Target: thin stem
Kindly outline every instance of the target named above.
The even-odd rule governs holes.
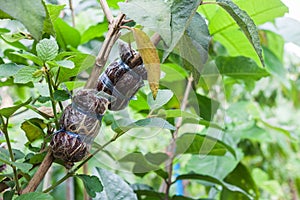
[[[51,78],[49,72],[45,66],[46,77],[48,85],[50,95],[51,103],[53,111],[54,117],[56,128],[58,131],[59,129],[59,124],[57,116],[56,105],[56,101],[55,103],[53,91],[51,83]]]
[[[110,10],[106,0],[100,0],[100,4],[107,19],[109,23],[109,24],[113,24],[114,19],[112,14]]]
[[[2,132],[4,133],[6,141],[7,146],[10,156],[11,161],[14,162],[15,162],[15,160],[11,145],[8,133],[8,117],[5,122],[3,120],[2,116],[1,115],[2,120],[4,123],[3,122],[3,128]],[[20,191],[20,186],[18,180],[18,176],[17,171],[15,166],[11,165],[11,166],[13,170],[14,177],[16,185],[16,188],[19,194]]]
[[[75,15],[72,3],[72,0],[69,0],[69,7],[71,12],[72,20],[72,26],[75,27]]]
[[[166,182],[165,193],[165,200],[169,200],[169,196],[170,188],[173,182],[172,180],[173,168],[173,163],[176,156],[175,154],[176,148],[176,140],[178,136],[178,132],[180,127],[181,127],[183,119],[184,118],[181,117],[177,118],[176,127],[176,129],[172,135],[172,140],[170,145],[168,149],[169,149],[170,156],[169,159],[166,164],[168,173],[168,178]],[[183,111],[185,110],[188,103],[188,97],[190,93],[192,86],[192,84],[193,78],[191,74],[189,78],[188,77],[188,82],[185,91],[184,96],[181,103],[181,110]]]

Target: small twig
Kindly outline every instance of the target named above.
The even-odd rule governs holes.
[[[168,173],[168,178],[165,184],[166,184],[165,189],[165,200],[169,200],[169,196],[170,188],[173,182],[172,179],[173,167],[173,163],[176,156],[175,154],[176,148],[176,140],[178,136],[178,132],[180,127],[181,127],[183,119],[182,117],[178,117],[177,120],[176,125],[176,129],[172,135],[172,139],[169,148],[169,153],[170,155],[168,160],[166,163],[166,165]],[[190,93],[192,87],[192,83],[193,79],[192,75],[189,76],[188,81],[184,95],[184,96],[181,103],[181,110],[183,111],[185,110],[188,103],[188,97]]]
[[[100,0],[100,3],[103,11],[109,23],[109,24],[113,24],[114,20],[113,16],[110,10],[106,0]]]
[[[4,123],[4,121],[1,115],[1,121],[3,121],[2,124],[3,122],[3,127],[2,131],[5,137],[6,142],[10,157],[11,161],[14,162],[15,162],[15,160],[11,145],[8,133],[8,117]],[[17,171],[15,166],[11,165],[11,166],[13,170],[14,177],[16,185],[16,188],[19,194],[20,191],[20,186],[18,180],[18,176]]]
[[[69,7],[71,12],[72,20],[72,26],[75,27],[75,15],[72,3],[72,0],[69,0]]]

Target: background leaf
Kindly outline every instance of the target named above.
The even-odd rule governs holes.
[[[92,176],[81,174],[75,176],[79,178],[82,180],[87,192],[89,196],[94,198],[95,197],[97,192],[102,192],[103,190],[103,186],[98,177],[96,176]]]
[[[46,13],[42,0],[28,0],[24,1],[12,0],[8,1],[4,0],[0,0],[0,9],[9,15],[23,23],[24,25],[36,40],[40,40],[42,37],[42,32],[46,15]]]
[[[166,44],[170,44],[171,38],[171,31],[170,24],[171,18],[170,7],[164,2],[160,0],[132,0],[126,3],[119,3],[120,8],[122,12],[139,24],[143,25],[143,26],[152,30],[160,34],[160,36],[165,40]]]
[[[155,100],[151,97],[150,96],[149,94],[147,97],[147,101],[152,111],[153,110],[157,109],[159,108],[166,104],[172,97],[173,96],[173,92],[170,90],[158,90],[157,96]]]
[[[226,152],[229,152],[236,157],[234,149],[228,145],[221,141],[206,135],[202,135],[190,133],[185,133],[176,140],[176,144],[177,146],[176,150],[176,154],[181,154],[183,153],[188,154],[209,155],[218,155],[220,156],[225,155]]]
[[[232,77],[236,79],[248,79],[259,80],[260,78],[268,76],[269,74],[266,70],[259,67],[254,61],[249,58],[241,56],[235,57],[225,57],[221,56],[216,59],[216,64],[221,74],[224,75]]]
[[[103,192],[102,192],[94,199],[109,200],[113,199],[116,200],[137,200],[136,194],[133,191],[127,183],[121,178],[117,175],[109,171],[104,169],[96,168],[99,178],[100,178],[103,185]]]
[[[22,194],[22,195],[17,197],[16,200],[34,200],[32,199],[39,200],[54,200],[54,198],[50,195],[45,193],[37,192],[30,192],[32,193]]]

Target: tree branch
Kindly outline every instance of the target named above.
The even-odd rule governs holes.
[[[178,136],[178,131],[182,124],[182,117],[178,117],[180,118],[177,118],[176,127],[176,129],[172,135],[172,139],[170,144],[168,148],[169,158],[167,162],[166,161],[166,166],[168,173],[168,178],[166,182],[164,183],[165,185],[164,190],[165,188],[165,200],[169,200],[169,196],[170,188],[173,182],[172,181],[173,166],[173,162],[176,156],[175,154],[176,148],[176,140]],[[192,87],[192,83],[193,79],[192,75],[189,76],[188,81],[184,95],[184,96],[181,103],[181,111],[183,111],[185,110],[188,103],[188,97],[190,93]]]
[[[33,177],[29,182],[27,186],[22,192],[22,194],[28,193],[30,192],[34,192],[44,177],[46,173],[50,167],[53,161],[52,151],[50,150],[48,150],[48,152],[45,157],[43,161],[39,167],[37,171],[34,175]]]

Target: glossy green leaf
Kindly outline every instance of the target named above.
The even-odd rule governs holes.
[[[56,39],[61,49],[65,50],[68,48],[68,44],[69,45],[75,48],[80,44],[81,38],[79,31],[72,27],[63,20],[61,18],[57,18],[54,24],[56,35]]]
[[[230,0],[217,0],[217,3],[229,13],[233,18],[239,26],[244,33],[255,50],[261,61],[262,65],[264,65],[264,62],[262,53],[262,49],[260,45],[260,42],[258,32],[256,26],[251,18],[245,11],[240,9],[237,5]]]
[[[12,52],[12,54],[17,55],[24,58],[28,59],[32,61],[39,66],[43,66],[43,62],[40,58],[33,54],[28,52],[24,52],[20,53],[16,52]]]
[[[120,8],[122,12],[139,24],[156,32],[159,33],[166,43],[166,44],[170,44],[171,38],[171,26],[170,28],[171,14],[170,8],[164,1],[158,0],[131,0],[127,3],[119,3]]]
[[[259,192],[257,187],[248,170],[243,164],[239,163],[237,167],[223,180],[230,184],[234,185],[242,189],[252,196],[255,199],[259,199]],[[250,197],[238,191],[234,192],[226,189],[221,191],[221,198],[224,199],[247,199]]]
[[[171,44],[170,44],[168,49],[165,53],[163,57],[163,61],[167,58],[170,53],[175,47],[181,38],[184,34],[199,5],[200,5],[201,0],[170,0],[166,1],[171,5]]]
[[[58,53],[59,48],[55,40],[47,39],[43,39],[36,45],[36,49],[38,57],[42,60],[45,61],[49,61],[54,60]]]
[[[236,79],[251,80],[258,80],[261,78],[268,76],[269,74],[266,70],[259,67],[252,59],[245,57],[241,56],[235,57],[225,57],[221,56],[216,59],[216,64],[219,70],[220,74],[224,75],[229,76]]]
[[[54,200],[54,199],[50,194],[38,192],[33,192],[29,193],[23,194],[22,195],[17,197],[15,200],[34,200],[32,199],[37,200]]]
[[[115,200],[119,199],[126,200],[137,200],[136,194],[134,193],[132,189],[122,178],[115,174],[107,170],[99,168],[96,168],[99,178],[100,178],[103,185],[103,189],[105,189],[94,199],[101,200],[110,200],[114,199]]]
[[[115,132],[119,134],[123,134],[129,130],[133,128],[145,127],[150,128],[160,128],[164,129],[175,130],[175,127],[165,120],[161,118],[147,118],[145,119],[139,120],[135,122],[127,124],[126,121],[124,125],[123,123],[125,122],[121,121],[117,121],[112,124],[111,127]]]
[[[45,134],[43,130],[46,126],[42,119],[34,118],[27,120],[22,123],[21,125],[21,129],[25,132],[27,139],[31,142],[32,142],[38,139],[43,137]]]
[[[14,76],[23,66],[18,65],[14,63],[7,63],[5,64],[1,64],[0,67],[0,77],[7,77]]]
[[[152,111],[153,110],[157,109],[159,108],[166,104],[172,97],[173,96],[173,92],[170,90],[158,90],[158,92],[155,101],[150,93],[149,95],[148,93],[147,97],[147,101]]]
[[[16,105],[10,107],[2,108],[0,110],[0,115],[4,116],[4,117],[8,118],[12,115],[19,109],[24,106],[29,104],[30,103],[32,99],[30,97],[28,100],[22,103],[20,103]]]
[[[96,197],[96,193],[102,192],[103,190],[103,186],[98,177],[96,176],[92,176],[81,174],[79,174],[75,176],[79,178],[82,180],[82,181],[87,192],[90,197]]]
[[[8,1],[4,0],[0,0],[0,5],[1,5],[0,9],[9,15],[23,23],[24,25],[29,31],[36,40],[38,40],[42,38],[42,32],[46,15],[46,12],[43,4],[41,0],[35,1],[37,0],[28,0],[24,1],[12,0]]]
[[[191,133],[185,133],[176,140],[176,154],[186,154],[207,155],[216,155],[221,156],[226,154],[226,152],[230,152],[232,155],[236,156],[234,149],[230,146],[219,140],[215,138],[213,138],[207,135],[203,135]]]

